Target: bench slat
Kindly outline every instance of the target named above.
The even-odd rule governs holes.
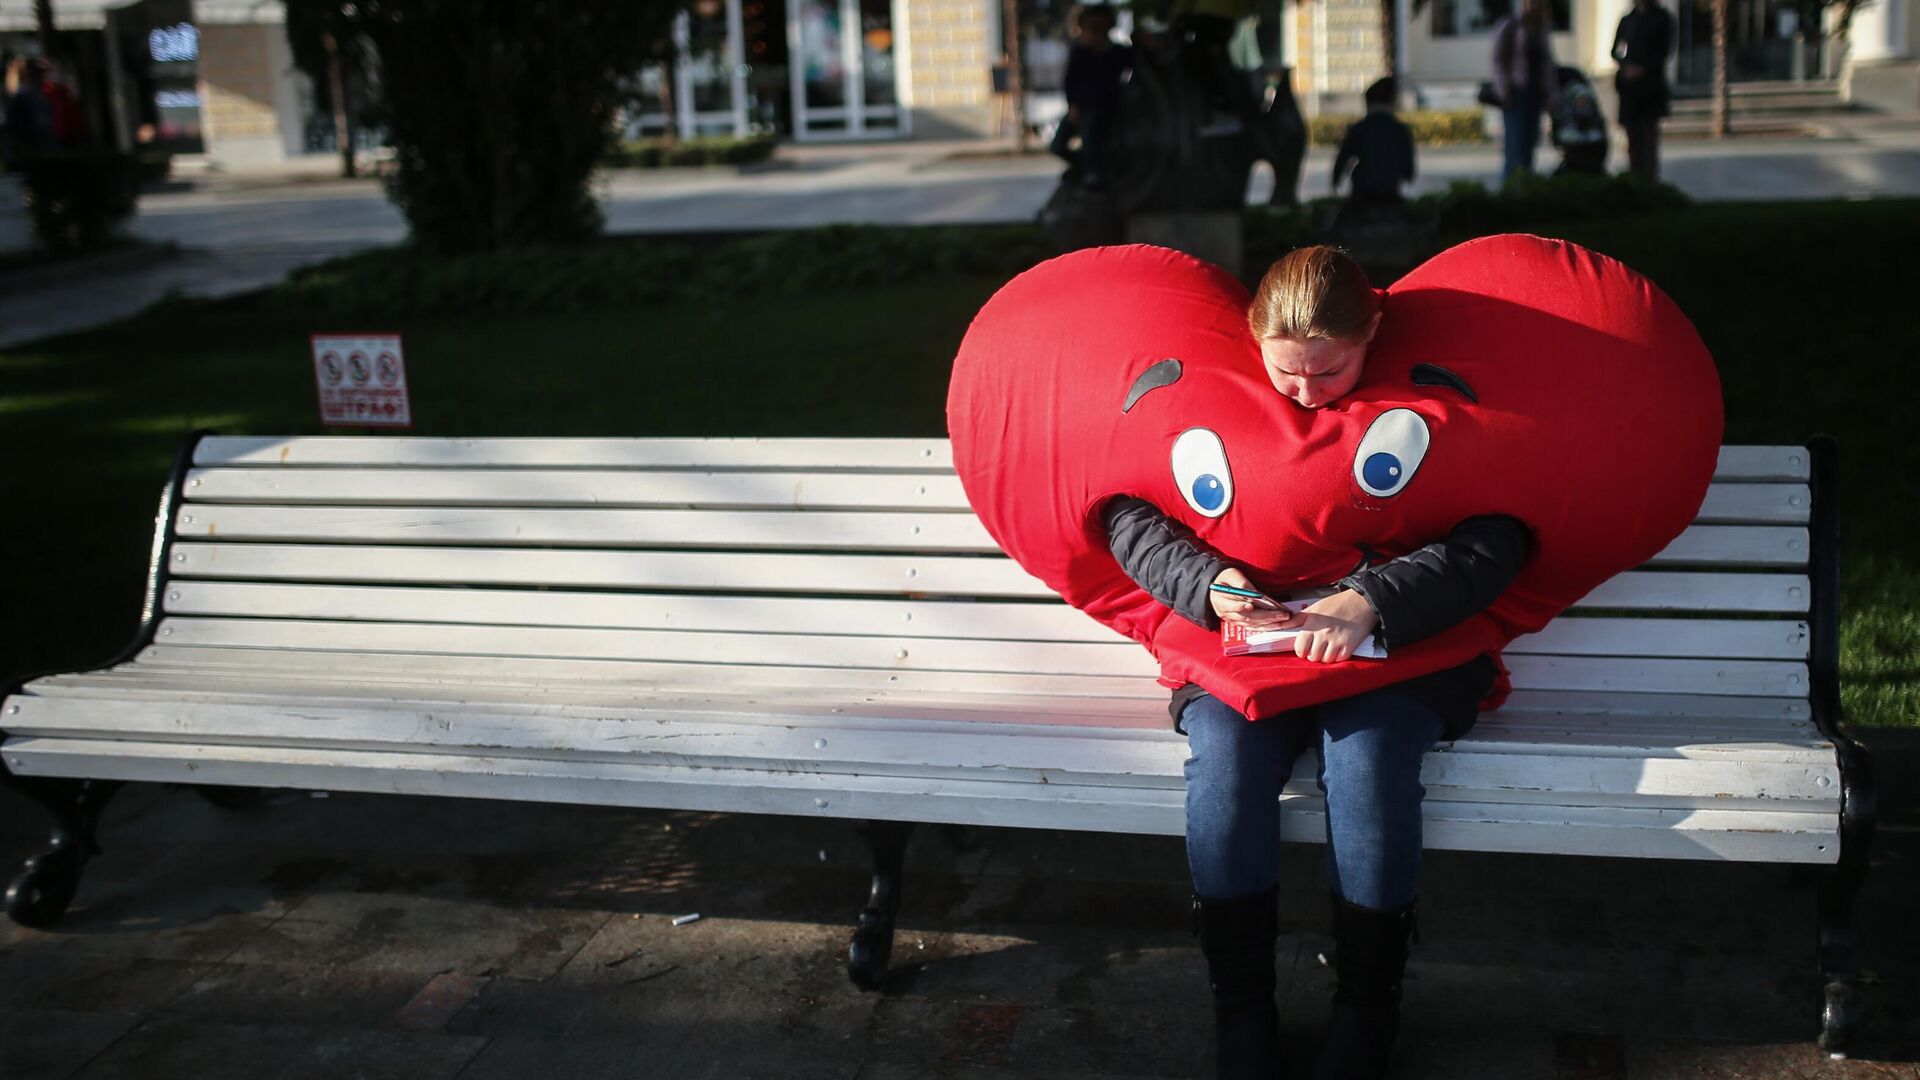
[[[1499,714],[1523,713],[1551,717],[1562,717],[1581,722],[1604,716],[1671,718],[1682,723],[1708,717],[1749,717],[1763,721],[1778,717],[1802,721],[1811,720],[1811,708],[1805,699],[1723,695],[1677,695],[1599,691],[1538,691],[1515,689]]]
[[[945,512],[883,512],[764,510],[531,509],[192,504],[177,511],[176,532],[184,538],[321,543],[548,546],[619,548],[682,548],[759,550],[932,551],[998,555],[999,549],[975,516]],[[1652,566],[1805,567],[1807,559],[1807,530],[1793,527],[1695,525],[1650,561]]]
[[[316,503],[343,505],[684,508],[892,510],[971,512],[957,477],[947,474],[798,471],[773,472],[666,470],[652,472],[579,469],[508,470],[340,469],[285,470],[210,468],[189,471],[186,495],[191,502]]]
[[[699,665],[670,662],[455,656],[412,653],[307,652],[250,648],[154,648],[143,653],[139,664],[158,670],[298,671],[327,677],[370,681],[459,685],[497,681],[559,682],[585,680],[649,687],[742,688],[774,687],[831,689],[838,692],[879,694],[987,693],[1148,699],[1165,707],[1168,692],[1152,678],[939,672],[904,669],[827,668],[773,665]]]
[[[189,502],[464,507],[540,507],[882,510],[972,512],[957,477],[951,474],[689,470],[623,471],[583,469],[278,469],[196,468],[189,472],[186,492]],[[1711,485],[1697,520],[1705,524],[1804,525],[1810,502],[1805,484],[1734,483]]]
[[[1002,675],[846,668],[817,668],[745,665],[734,667],[612,660],[565,660],[279,650],[157,647],[143,653],[138,666],[155,670],[226,672],[283,671],[307,676],[416,685],[624,683],[638,687],[757,688],[776,687],[830,689],[843,693],[960,694],[996,693],[1107,698],[1144,698],[1165,705],[1168,692],[1151,679],[1057,675]],[[1807,719],[1811,712],[1804,698],[1593,690],[1535,690],[1518,687],[1503,710],[1586,722],[1595,715],[1673,716],[1678,718],[1733,717]]]
[[[817,550],[908,550],[999,554],[999,549],[974,515],[945,512],[896,513],[829,511],[672,510],[333,507],[191,504],[178,511],[177,531],[182,537],[330,543],[557,546],[629,548],[688,548]]]
[[[1556,619],[1540,632],[1515,639],[1504,652],[1508,655],[1547,654],[1606,656],[1804,660],[1808,654],[1808,625],[1802,621],[1564,617]]]
[[[633,660],[712,664],[740,668],[759,665],[1057,675],[1155,677],[1158,668],[1145,651],[1131,644],[984,642],[950,639],[915,639],[816,634],[753,634],[276,620],[174,618],[163,621],[159,636],[171,644],[220,647],[334,649],[346,652]],[[1514,655],[1507,660],[1516,688],[1805,696],[1805,664],[1793,662]]]
[[[673,628],[690,631],[836,633],[855,627],[896,637],[1106,643],[1130,641],[1064,604],[927,602],[684,595],[617,595],[528,591],[296,585],[177,581],[169,589],[163,603],[168,614],[623,629]],[[1806,624],[1796,621],[1571,617],[1557,620],[1539,634],[1522,636],[1509,646],[1510,653],[1800,659],[1807,657]]]
[[[559,586],[589,588],[743,591],[758,594],[785,592],[971,596],[1053,599],[1055,594],[1009,559],[960,556],[749,554],[661,551],[637,552],[371,546],[355,548],[353,558],[343,564],[338,547],[320,545],[180,543],[174,546],[173,574],[186,578],[372,583]],[[1604,583],[1575,606],[1627,610],[1800,613],[1807,610],[1808,578],[1799,574],[1715,573],[1631,571]]]
[[[1632,571],[1610,578],[1574,605],[1575,609],[1602,609],[1673,612],[1803,614],[1809,610],[1811,589],[1808,577],[1801,574],[1648,572]]]
[[[289,467],[341,466],[477,468],[481,467],[832,469],[899,469],[952,471],[950,444],[946,439],[859,438],[452,438],[386,435],[376,440],[346,436],[325,437],[208,437],[197,446],[193,464]]]
[[[1802,663],[1716,659],[1706,660],[1667,660],[1632,658],[1537,656],[1507,656],[1506,661],[1515,689],[1590,690],[1804,697],[1807,692],[1806,666]]]
[[[1057,696],[948,690],[907,694],[896,692],[822,687],[642,686],[620,683],[574,683],[559,695],[552,686],[529,682],[451,683],[381,681],[360,682],[300,672],[245,672],[207,669],[173,670],[130,664],[111,672],[36,680],[31,692],[43,698],[164,696],[170,699],[221,700],[237,697],[325,698],[369,702],[413,701],[506,706],[538,706],[548,713],[556,709],[608,709],[633,718],[655,709],[689,712],[730,713],[756,717],[811,711],[849,722],[858,716],[880,713],[896,718],[910,706],[1001,724],[1052,727],[1067,724],[1094,733],[1110,728],[1172,732],[1165,700],[1143,697]],[[911,721],[889,720],[893,730],[912,730]]]
[[[455,755],[256,747],[196,747],[154,742],[30,738],[8,743],[7,754],[22,775],[83,776],[103,779],[226,784],[527,800],[657,808],[1025,826],[1042,821],[1055,828],[1178,836],[1184,834],[1184,793],[1175,788],[1156,788],[784,773],[771,785],[765,772],[594,762],[562,762]],[[1462,803],[1428,799],[1423,808],[1426,844],[1435,848],[1817,863],[1838,861],[1837,814]],[[1282,838],[1301,841],[1325,839],[1319,800],[1294,796],[1283,800]]]
[[[176,700],[327,699],[364,702],[416,701],[477,703],[489,707],[540,706],[544,711],[607,709],[625,717],[643,717],[656,710],[739,713],[759,718],[794,712],[826,713],[845,725],[861,715],[898,713],[904,706],[1027,727],[1058,726],[1057,717],[1068,717],[1095,738],[1108,728],[1144,729],[1174,739],[1163,700],[1148,698],[1055,697],[975,692],[924,692],[913,695],[827,688],[652,687],[574,681],[559,695],[552,683],[463,682],[457,685],[392,681],[357,682],[294,671],[171,670],[136,663],[106,672],[37,679],[31,692],[45,698],[86,697],[116,699],[155,693]],[[1833,747],[1810,721],[1776,716],[1586,715],[1567,717],[1535,712],[1503,710],[1488,714],[1456,745],[1496,753],[1559,753],[1570,748],[1585,753],[1665,754],[1669,756],[1758,756],[1759,760],[1832,761]],[[890,719],[888,730],[919,730],[911,720]]]
[[[1000,642],[945,638],[905,638],[807,633],[723,633],[671,630],[628,630],[280,620],[173,618],[163,621],[159,636],[170,643],[195,646],[318,649],[387,653],[637,660],[723,665],[764,665],[1155,678],[1159,669],[1145,650],[1130,642]]]
[[[1711,524],[1769,524],[1784,525],[1805,524],[1809,519],[1811,501],[1808,487],[1804,484],[1750,483],[1728,484],[1716,483],[1711,486],[1696,518],[1697,522]]]
[[[914,637],[952,637],[980,639],[1101,642],[1132,641],[1063,603],[989,602],[952,603],[928,601],[710,595],[585,593],[515,590],[313,585],[179,580],[171,584],[164,607],[171,614],[464,623],[501,625],[630,628],[674,627],[692,630],[756,632],[843,632],[849,628]]]
[[[946,439],[672,438],[487,438],[467,439],[408,436],[379,438],[333,437],[208,437],[196,447],[195,464],[294,467],[346,465],[465,467],[512,466],[818,468],[916,468],[951,469],[950,443]],[[1811,472],[1806,450],[1797,446],[1724,446],[1719,453],[1715,479],[1733,481],[1805,481]]]
[[[1732,445],[1722,447],[1718,456],[1715,477],[1716,481],[1807,481],[1811,476],[1810,454],[1804,446],[1780,446]]]
[[[526,467],[625,467],[633,470],[666,467],[742,467],[746,469],[952,469],[952,449],[945,438],[433,438],[429,436],[385,436],[378,441],[352,436],[310,436],[306,438],[215,436],[203,440],[194,452],[194,465],[270,465],[274,467],[314,467],[318,465],[428,465],[461,469],[507,465]],[[1810,473],[1806,450],[1800,446],[1721,446],[1715,480],[1805,480]]]
[[[1649,562],[1648,566],[1709,566],[1735,568],[1801,568],[1807,565],[1811,549],[1808,531],[1805,527],[1781,526],[1697,525],[1688,528]]]
[[[314,746],[335,749],[472,753],[549,760],[655,760],[664,764],[768,771],[855,772],[958,779],[983,769],[998,779],[1168,787],[1183,787],[1184,741],[1169,733],[1137,732],[1096,738],[1022,725],[983,727],[964,711],[903,717],[875,707],[867,714],[880,721],[904,720],[910,727],[847,728],[842,715],[823,710],[770,714],[745,723],[712,709],[681,712],[511,706],[468,703],[452,714],[445,703],[388,702],[374,708],[351,700],[260,695],[153,695],[142,697],[73,696],[23,699],[12,730],[23,736],[125,738],[206,745]],[[1546,755],[1481,754],[1467,741],[1426,757],[1421,775],[1430,799],[1633,805],[1734,806],[1763,800],[1839,807],[1838,767],[1834,761],[1779,761],[1780,754],[1682,757],[1584,753],[1571,745]],[[1303,760],[1292,779],[1300,794],[1312,793],[1314,767]]]

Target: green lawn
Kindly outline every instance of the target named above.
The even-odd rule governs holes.
[[[998,280],[941,274],[881,289],[737,299],[723,303],[562,315],[318,321],[248,301],[170,306],[115,326],[0,354],[0,498],[11,511],[0,544],[0,679],[99,661],[124,644],[136,622],[156,494],[179,436],[199,425],[237,434],[318,432],[306,335],[310,330],[372,328],[404,331],[419,433],[477,435],[941,435],[947,367],[968,321]],[[1548,229],[1617,256],[1654,277],[1695,319],[1723,367],[1731,442],[1794,443],[1822,430],[1841,437],[1846,537],[1843,661],[1849,712],[1861,724],[1920,725],[1920,565],[1912,538],[1920,534],[1920,440],[1913,421],[1920,342],[1910,253],[1920,249],[1920,203],[1716,206]]]

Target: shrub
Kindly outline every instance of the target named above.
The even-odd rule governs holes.
[[[1369,264],[1364,251],[1351,252],[1384,281],[1411,268],[1403,259],[1410,254],[1417,263],[1445,246],[1478,236],[1541,229],[1558,222],[1659,212],[1689,205],[1690,200],[1678,189],[1630,174],[1599,177],[1582,174],[1555,176],[1520,175],[1501,189],[1490,189],[1478,182],[1460,181],[1443,190],[1408,201],[1403,235],[1417,242],[1412,249],[1398,249],[1395,258]],[[1344,200],[1333,196],[1290,208],[1251,207],[1246,214],[1243,244],[1246,271],[1257,274],[1273,260],[1294,249],[1316,243],[1342,242],[1328,236],[1327,228]]]
[[[916,227],[840,226],[723,238],[616,239],[583,246],[546,247],[459,256],[437,256],[415,247],[397,247],[348,256],[298,272],[262,299],[269,308],[332,314],[461,314],[477,312],[519,314],[613,310],[663,303],[712,302],[762,295],[870,287],[947,274],[1010,276],[1052,255],[1044,232],[1034,225]]]
[[[1556,176],[1517,174],[1496,192],[1472,181],[1456,182],[1443,191],[1423,196],[1413,201],[1414,213],[1434,219],[1444,235],[1459,238],[1525,229],[1540,223],[1655,212],[1687,206],[1692,201],[1677,188],[1630,173],[1601,176],[1567,172]]]
[[[1486,142],[1482,111],[1478,108],[1457,110],[1412,110],[1398,113],[1399,118],[1410,127],[1417,145],[1428,146],[1466,145]],[[1337,146],[1350,125],[1361,118],[1351,115],[1323,115],[1312,118],[1308,123],[1310,144],[1320,146]]]
[[[673,141],[657,138],[625,141],[613,148],[602,162],[609,167],[634,168],[718,166],[737,166],[765,161],[773,155],[778,140],[769,134],[743,137],[710,137]]]

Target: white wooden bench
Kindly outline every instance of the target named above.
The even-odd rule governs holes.
[[[122,780],[306,788],[839,817],[862,820],[877,855],[874,888],[848,961],[856,981],[875,987],[885,973],[908,823],[947,822],[1180,835],[1185,741],[1172,731],[1147,653],[1065,605],[998,551],[968,508],[942,440],[206,438],[185,448],[160,509],[147,617],[134,647],[106,669],[34,679],[5,700],[0,761],[59,818],[54,844],[9,889],[9,914],[31,925],[51,924],[72,900],[100,806]],[[1432,848],[1824,864],[1819,956],[1828,990],[1822,1037],[1838,1051],[1855,1025],[1849,922],[1872,824],[1866,757],[1839,730],[1836,654],[1836,549],[1829,447],[1728,447],[1698,523],[1646,568],[1622,575],[1508,654],[1516,689],[1509,704],[1427,758],[1427,842]],[[1286,793],[1285,840],[1322,841],[1322,809],[1307,761]]]

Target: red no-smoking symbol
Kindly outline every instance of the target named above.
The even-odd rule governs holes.
[[[342,379],[343,375],[342,362],[337,352],[327,351],[321,358],[321,364],[325,381],[331,385],[337,385]]]
[[[348,367],[350,376],[353,382],[363,385],[367,383],[372,375],[368,357],[363,352],[355,351],[348,357]]]
[[[400,377],[399,359],[391,352],[381,352],[377,358],[376,366],[379,382],[384,386],[391,387],[396,385]]]

